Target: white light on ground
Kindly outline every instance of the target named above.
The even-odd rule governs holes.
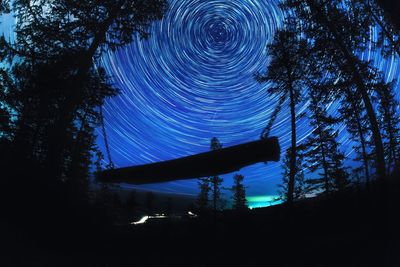
[[[158,219],[159,218],[166,218],[168,217],[163,214],[157,214],[153,216],[150,216],[146,215],[142,217],[139,221],[134,222],[130,223],[134,225],[140,224],[143,224],[147,222],[147,220],[154,218]]]

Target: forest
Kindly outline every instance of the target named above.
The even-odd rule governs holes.
[[[395,1],[353,0],[281,0],[278,7],[284,11],[282,26],[265,45],[269,62],[262,71],[253,73],[253,83],[270,84],[264,96],[274,98],[273,109],[260,136],[260,140],[270,140],[278,117],[287,107],[290,128],[286,137],[291,146],[282,152],[280,162],[282,170],[276,206],[249,210],[246,194],[246,176],[239,171],[232,174],[231,188],[223,187],[220,172],[210,164],[205,167],[214,174],[206,177],[184,177],[198,180],[198,195],[192,199],[148,192],[120,192],[120,188],[110,181],[95,179],[108,171],[118,171],[112,160],[103,114],[106,101],[121,94],[106,69],[97,64],[105,53],[114,52],[132,43],[152,39],[151,25],[163,18],[170,8],[167,0],[98,0],[94,1],[62,0],[0,0],[0,24],[5,16],[15,16],[14,39],[3,34],[0,38],[0,189],[2,246],[6,252],[0,261],[6,266],[133,266],[227,266],[235,264],[242,266],[268,265],[277,266],[400,266],[400,236],[398,219],[400,184],[400,108],[397,79],[387,79],[384,72],[360,55],[367,50],[379,53],[382,58],[400,59],[400,5]],[[342,150],[338,128],[345,129],[352,144],[352,158]],[[306,139],[299,139],[298,118],[307,118],[311,134]],[[216,155],[224,150],[222,142],[210,132],[210,151]],[[99,130],[104,138],[105,152],[97,143]],[[239,161],[250,157],[237,150]],[[377,37],[371,42],[371,29],[377,29]],[[143,224],[135,224],[142,216],[149,220]],[[329,105],[338,105],[336,112],[329,112]],[[182,165],[174,165],[172,172],[178,173]],[[306,111],[298,109],[305,102],[308,106]],[[114,177],[120,183],[127,177]],[[224,191],[230,196],[224,200]]]

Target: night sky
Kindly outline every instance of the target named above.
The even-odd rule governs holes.
[[[131,45],[116,52],[108,52],[102,59],[101,65],[105,67],[117,87],[121,89],[121,94],[117,97],[108,100],[105,106],[106,129],[109,139],[113,161],[119,167],[142,164],[177,158],[209,150],[210,139],[215,136],[222,142],[225,147],[258,139],[274,108],[277,100],[267,95],[266,90],[270,84],[257,84],[252,75],[258,71],[264,71],[268,63],[266,45],[271,39],[278,28],[282,27],[283,14],[275,0],[265,1],[247,0],[221,1],[170,0],[170,9],[162,21],[155,23],[151,29],[151,38],[147,41],[136,42]],[[281,163],[261,163],[243,169],[239,172],[244,175],[248,196],[264,196],[256,199],[264,203],[268,196],[276,195],[277,187],[281,180]],[[385,71],[387,80],[391,80],[399,75],[399,62],[397,58],[382,59],[381,54],[368,50],[359,56],[371,61]],[[283,154],[290,144],[290,118],[286,102],[285,106],[278,117],[271,134],[279,137]],[[141,186],[145,188],[158,191],[188,194],[198,193],[197,179],[153,185]],[[342,144],[341,148],[351,159],[352,145],[343,125],[338,125],[339,140]],[[308,125],[307,119],[301,119],[297,122],[299,143],[313,131]],[[233,174],[223,176],[225,186],[231,186]],[[329,107],[330,114],[337,114],[337,104],[333,102]],[[307,109],[307,103],[301,103],[297,109],[298,114]],[[371,29],[371,38],[376,38],[377,30]],[[99,145],[104,149],[103,141],[99,137]],[[348,160],[347,165],[355,164]]]
[[[269,84],[258,84],[253,77],[254,72],[264,71],[268,63],[266,45],[272,39],[274,32],[282,26],[283,12],[279,9],[277,0],[216,0],[212,1],[194,0],[170,0],[170,7],[163,20],[155,23],[150,30],[151,36],[148,41],[137,41],[115,52],[107,51],[98,64],[105,67],[115,86],[121,90],[121,94],[113,99],[108,99],[104,108],[106,129],[108,136],[113,161],[117,167],[136,165],[166,160],[208,151],[211,137],[217,137],[225,147],[258,139],[276,104],[276,99],[269,97],[266,92]],[[277,187],[281,180],[281,163],[261,163],[243,169],[239,172],[244,175],[248,195],[253,197],[254,203],[265,204],[269,197],[276,195]],[[368,50],[359,56],[367,60],[373,60],[374,64],[384,71],[388,81],[398,77],[400,69],[398,58],[383,59],[379,53]],[[163,192],[195,195],[198,191],[197,179],[138,187]],[[271,134],[279,137],[283,154],[290,144],[290,118],[286,102],[284,107],[278,117]],[[343,125],[338,125],[339,140],[342,144],[341,148],[351,159],[352,145]],[[302,142],[313,130],[308,125],[307,119],[301,119],[297,122],[298,142]],[[231,186],[233,174],[224,175],[224,186]],[[328,109],[330,113],[337,114],[337,103],[332,103]],[[297,106],[297,113],[307,110],[307,102]],[[98,142],[101,149],[105,151],[100,129]],[[3,31],[10,31],[9,23],[2,24]],[[371,38],[376,38],[377,30],[371,28]],[[349,158],[347,165],[355,164]],[[127,188],[136,187],[131,185],[121,185]]]

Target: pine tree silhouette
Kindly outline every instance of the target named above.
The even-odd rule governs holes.
[[[347,83],[353,85],[359,95],[361,96],[370,125],[375,154],[376,168],[381,181],[384,181],[386,176],[386,169],[383,142],[377,117],[371,98],[368,84],[372,80],[370,68],[356,56],[357,51],[362,51],[368,36],[363,27],[354,23],[354,14],[338,0],[331,1],[319,0],[308,0],[304,1],[294,0],[286,0],[284,6],[287,8],[299,18],[303,32],[303,36],[308,39],[313,46],[314,54],[318,57],[320,62],[330,62],[330,66],[328,70],[332,76],[336,76],[340,73],[345,78]],[[326,66],[326,64],[321,64],[321,66]]]
[[[220,177],[216,175],[209,177],[209,178],[211,190],[211,194],[212,206],[214,213],[215,214],[218,210],[222,209],[223,203],[222,204],[221,191],[221,185],[223,181],[224,180]],[[221,149],[222,145],[218,139],[219,138],[213,137],[211,140],[210,144],[210,148],[212,151]]]
[[[307,194],[311,187],[307,184],[304,175],[303,157],[302,152],[302,147],[296,147],[297,155],[296,160],[295,171],[296,175],[294,179],[293,192],[293,196],[292,194],[293,201],[297,201],[305,198]],[[292,156],[291,148],[288,148],[286,151],[285,157],[283,161],[283,165],[282,182],[279,186],[279,198],[284,201],[287,201],[289,196],[289,189],[288,189],[291,177],[290,178],[291,168],[291,160]]]
[[[306,149],[304,156],[309,166],[309,170],[312,172],[316,172],[322,169],[320,181],[323,190],[328,194],[335,189],[339,190],[344,188],[347,183],[347,174],[343,166],[344,154],[338,150],[339,145],[336,139],[337,137],[337,133],[333,131],[333,125],[339,122],[339,121],[331,116],[328,116],[326,110],[326,105],[318,92],[311,90],[309,91],[310,103],[309,108],[311,113],[310,117],[311,121],[310,124],[314,130],[311,136],[307,140],[304,146]]]
[[[296,164],[297,158],[296,143],[297,139],[296,124],[296,106],[301,100],[301,93],[304,85],[305,75],[303,61],[303,57],[307,47],[307,43],[297,38],[296,24],[291,21],[287,25],[287,30],[278,31],[275,36],[273,41],[267,48],[271,59],[270,63],[265,74],[258,74],[256,78],[258,82],[263,82],[270,81],[274,85],[267,90],[270,95],[276,95],[280,98],[280,103],[283,103],[282,99],[289,99],[290,114],[291,122],[291,138],[290,169],[288,178],[287,195],[286,199],[289,205],[294,201],[295,180],[297,171]]]
[[[198,186],[199,184],[200,191],[197,198],[196,203],[198,208],[201,213],[204,213],[209,207],[209,194],[211,189],[209,179],[205,178],[201,178],[203,179],[199,179]]]
[[[242,210],[247,209],[247,205],[246,194],[245,186],[243,184],[244,176],[239,174],[235,174],[234,179],[234,184],[231,189],[233,193],[232,200],[233,198],[233,209],[238,210]]]
[[[379,105],[378,109],[381,115],[382,119],[382,126],[383,132],[385,153],[387,160],[387,168],[389,171],[393,171],[395,167],[400,161],[400,119],[396,109],[399,105],[399,104],[395,97],[394,87],[394,83],[388,84],[380,83],[376,89],[378,95],[379,101]]]
[[[368,148],[368,144],[367,137],[370,131],[368,119],[364,111],[363,104],[360,96],[351,88],[347,88],[345,91],[346,93],[344,96],[343,101],[341,101],[341,106],[339,110],[341,114],[342,119],[346,124],[346,128],[350,135],[352,140],[357,143],[353,147],[356,154],[353,160],[356,162],[361,162],[362,165],[358,167],[355,167],[353,172],[358,176],[362,176],[368,188],[370,184],[371,174],[371,163],[373,160],[373,156]]]

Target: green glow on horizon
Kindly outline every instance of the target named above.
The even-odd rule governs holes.
[[[248,205],[250,209],[257,208],[266,207],[274,205],[279,204],[283,201],[279,200],[277,195],[262,195],[260,196],[252,196],[246,197],[248,204]]]

